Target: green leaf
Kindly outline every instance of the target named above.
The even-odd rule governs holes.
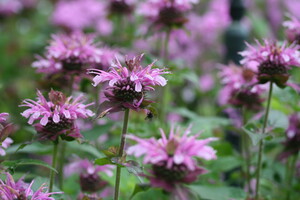
[[[261,134],[261,132],[259,128],[253,123],[249,123],[247,124],[242,128],[245,132],[250,138],[252,142],[252,143],[255,147],[260,141],[270,135],[266,133],[265,134]]]
[[[195,193],[199,195],[202,199],[209,200],[227,200],[231,199],[238,200],[244,200],[246,197],[246,193],[241,188],[237,188],[224,186],[204,186],[192,185],[188,187]]]
[[[103,165],[112,164],[116,164],[112,162],[110,158],[104,157],[106,158],[100,158],[95,160],[94,163],[101,166]]]
[[[14,171],[18,166],[25,165],[33,165],[42,166],[54,171],[54,172],[58,173],[55,168],[54,168],[48,164],[40,160],[28,159],[23,159],[19,160],[11,161],[6,161],[2,162],[2,165],[8,168],[9,169]]]
[[[276,110],[272,110],[269,112],[268,119],[268,126],[270,126],[272,128],[280,128],[284,129],[284,130],[288,128],[289,124],[289,120],[287,116],[288,115],[286,115],[282,112]]]
[[[210,171],[221,171],[223,172],[231,170],[240,166],[241,166],[242,162],[241,160],[236,157],[232,156],[227,156],[225,157],[220,157],[212,163],[212,166],[210,167]],[[221,168],[219,167],[222,166]]]
[[[130,200],[138,193],[140,192],[147,191],[150,187],[150,185],[148,184],[136,184],[133,192],[130,198]]]

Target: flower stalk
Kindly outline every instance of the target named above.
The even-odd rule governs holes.
[[[166,115],[166,107],[168,103],[166,96],[167,97],[168,90],[169,92],[168,86],[164,86],[166,87],[162,88],[162,93],[160,101],[161,102],[160,105],[161,105],[160,109],[161,113],[160,114],[160,118],[159,118],[161,123],[164,123]],[[168,29],[166,32],[165,37],[163,49],[162,56],[163,60],[163,64],[164,66],[167,65],[169,54],[169,48],[168,50],[169,45],[171,30],[172,29]]]
[[[53,147],[52,162],[52,168],[56,169],[57,157],[58,147],[58,143],[59,145],[58,138],[57,140],[53,142]],[[51,193],[53,189],[53,186],[55,178],[55,173],[52,169],[50,172],[49,192],[50,193]]]
[[[255,200],[259,200],[259,191],[260,177],[262,161],[263,147],[263,142],[264,144],[263,138],[259,143],[259,151],[257,167],[256,179],[255,196]],[[262,134],[265,134],[266,130],[266,129],[268,118],[270,107],[271,100],[273,87],[273,83],[272,81],[270,82],[269,91],[267,105],[266,111],[265,113],[263,126],[262,130]]]
[[[126,138],[125,138],[127,131],[128,124],[129,118],[129,109],[126,109],[124,115],[123,127],[122,132],[120,144],[118,155],[119,159],[122,159],[124,151],[125,143]],[[115,187],[114,196],[114,200],[118,200],[119,198],[120,179],[121,177],[121,166],[118,165],[117,168],[116,174]]]
[[[297,163],[297,159],[298,159],[299,152],[298,152],[292,157],[291,164],[292,165],[289,165],[289,161],[287,158],[287,163],[286,176],[287,182],[286,184],[288,187],[286,195],[286,200],[290,200],[291,199],[290,196],[291,189],[290,188],[292,187],[293,177],[296,167]]]

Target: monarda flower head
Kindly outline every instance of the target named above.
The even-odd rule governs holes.
[[[192,8],[192,4],[197,3],[198,3],[198,0],[148,0],[142,4],[139,13],[147,17],[155,24],[159,26],[175,27],[179,27],[186,23],[188,21],[186,17],[185,16],[185,12],[186,12]]]
[[[160,187],[171,192],[176,188],[176,184],[185,183],[190,183],[196,180],[198,175],[207,172],[202,168],[198,167],[196,160],[193,158],[201,158],[207,160],[216,159],[216,151],[211,147],[207,145],[209,142],[217,140],[217,138],[208,138],[203,140],[197,139],[199,134],[189,136],[190,132],[190,126],[181,136],[179,128],[174,133],[174,128],[172,128],[168,138],[166,136],[163,130],[161,128],[161,138],[159,139],[152,138],[148,139],[143,139],[133,135],[127,136],[138,143],[128,148],[127,153],[129,155],[133,155],[137,157],[144,156],[144,163],[152,165],[151,175],[149,177],[153,186]]]
[[[10,115],[7,113],[0,113],[0,156],[5,156],[6,154],[5,149],[9,147],[13,141],[12,139],[8,137],[12,132],[13,130],[13,125],[8,123],[7,122],[7,117]]]
[[[257,47],[252,46],[247,43],[248,49],[239,53],[244,57],[241,61],[241,64],[247,67],[251,66],[252,67],[256,68],[257,72],[257,78],[259,83],[263,84],[269,82],[274,82],[277,86],[282,88],[286,86],[286,83],[289,77],[288,71],[290,68],[290,66],[295,66],[300,67],[300,53],[298,50],[299,46],[292,44],[291,46],[287,46],[285,42],[281,45],[275,42],[271,42],[267,40],[264,40],[264,44],[260,44],[257,40]]]
[[[40,91],[37,91],[37,101],[27,99],[23,101],[22,107],[30,107],[22,113],[21,113],[23,117],[29,118],[28,124],[32,124],[36,121],[38,121],[34,126],[37,132],[40,133],[40,139],[49,139],[55,141],[60,136],[64,139],[68,139],[66,140],[83,137],[74,123],[76,119],[80,118],[84,119],[85,118],[91,117],[95,114],[90,110],[86,108],[94,103],[86,104],[88,105],[83,104],[83,95],[73,98],[72,96],[67,98],[63,93],[56,91],[52,90],[49,93],[49,101],[42,95]]]
[[[160,75],[168,73],[165,69],[153,68],[154,62],[144,68],[141,64],[143,54],[132,59],[126,59],[125,64],[127,66],[122,66],[117,58],[116,61],[109,70],[108,72],[102,70],[94,69],[90,69],[88,73],[97,75],[93,78],[94,84],[92,85],[96,86],[100,83],[108,82],[108,86],[105,90],[104,93],[108,101],[106,101],[102,104],[105,108],[103,114],[110,112],[115,112],[127,108],[135,110],[146,108],[151,102],[145,99],[146,92],[149,91],[154,90],[153,86],[158,85],[163,86],[167,84],[167,80]]]
[[[62,73],[78,73],[82,72],[85,67],[88,66],[100,63],[101,59],[102,51],[97,45],[94,40],[94,35],[81,33],[82,32],[75,32],[69,35],[67,34],[59,34],[53,35],[50,43],[45,54],[45,58],[41,57],[38,57],[38,60],[33,63],[32,66],[37,69],[37,72],[49,74]]]
[[[94,193],[99,191],[102,190],[109,185],[108,182],[107,182],[102,179],[100,173],[105,174],[109,176],[113,176],[113,172],[111,171],[115,168],[114,167],[113,165],[109,165],[95,166],[93,163],[86,159],[78,159],[71,163],[65,167],[65,173],[67,176],[73,174],[79,174],[80,178],[80,186],[82,191],[85,192],[89,192]]]
[[[286,31],[285,32],[288,40],[293,43],[300,44],[300,20],[298,20],[295,16],[291,16],[290,18],[291,19],[284,22],[283,25],[286,29]]]
[[[233,64],[228,65],[230,66],[222,66],[219,76],[221,78],[221,82],[224,86],[219,93],[219,101],[220,105],[227,105],[229,104],[235,107],[243,107],[249,110],[258,111],[262,107],[262,103],[264,100],[261,96],[266,90],[265,85],[261,85],[257,84],[258,80],[256,79],[255,72],[249,68],[245,68],[239,67]]]
[[[40,187],[40,188],[35,191],[33,191],[32,186],[34,182],[34,180],[29,184],[25,183],[22,178],[15,182],[12,176],[8,173],[6,173],[6,180],[5,182],[0,179],[0,199],[3,200],[55,200],[51,195],[55,194],[59,194],[62,192],[54,192],[50,193],[47,191],[47,187],[43,183]]]

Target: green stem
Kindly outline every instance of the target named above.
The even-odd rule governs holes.
[[[64,165],[65,157],[66,143],[63,141],[62,141],[59,146],[60,150],[59,160],[58,167],[58,175],[59,173],[58,180],[58,184],[60,189],[63,190],[64,174]]]
[[[250,172],[251,156],[249,146],[249,141],[248,137],[244,131],[242,134],[242,140],[243,146],[242,150],[243,152],[243,156],[245,159],[245,171],[246,185],[248,193],[248,195],[251,191],[250,182]],[[246,125],[247,121],[247,113],[245,108],[242,109],[243,121],[243,125]]]
[[[120,160],[122,160],[124,149],[126,137],[127,130],[129,118],[129,109],[126,109],[124,115],[123,127],[122,132],[120,144],[118,155]],[[121,168],[118,164],[117,166],[116,177],[115,183],[114,200],[118,200],[119,198],[120,179],[121,177]]]
[[[57,157],[58,144],[58,140],[56,141],[54,141],[53,146],[52,164],[52,166],[55,170],[56,169]],[[54,180],[55,178],[55,173],[52,169],[50,172],[50,179],[49,188],[49,192],[52,192]]]
[[[161,113],[159,114],[160,118],[159,118],[161,123],[164,123],[166,114],[166,109],[168,102],[166,97],[169,89],[168,90],[168,85],[167,85],[163,87],[161,91],[162,91],[160,102],[161,107],[160,108]],[[170,37],[171,29],[168,29],[166,32],[163,48],[162,55],[164,68],[166,64],[167,66],[168,61],[169,53],[168,49]]]
[[[259,143],[259,151],[257,167],[256,181],[255,196],[255,200],[259,200],[259,189],[260,181],[261,165],[263,150],[263,139],[261,139]],[[267,124],[270,107],[272,93],[273,87],[273,82],[270,82],[270,84],[268,98],[267,106],[265,115],[264,120],[262,132],[262,134],[265,134],[265,132]]]
[[[287,191],[286,200],[290,200],[290,193],[293,181],[293,176],[296,168],[299,151],[298,153],[297,151],[296,155],[294,155],[292,159],[291,164],[287,171],[289,173],[285,176],[287,176],[287,184],[286,184],[288,187]],[[288,159],[287,162],[288,164]]]

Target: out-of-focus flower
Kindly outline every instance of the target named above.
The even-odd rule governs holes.
[[[138,110],[147,106],[152,102],[145,100],[145,95],[147,91],[154,90],[153,86],[158,85],[163,86],[167,84],[167,80],[160,75],[168,73],[165,69],[153,68],[154,62],[144,68],[141,64],[142,55],[134,57],[133,59],[126,59],[125,63],[126,67],[122,66],[118,59],[117,59],[108,72],[102,70],[94,69],[90,69],[88,73],[97,75],[93,78],[94,84],[92,85],[96,86],[100,83],[108,82],[108,86],[105,90],[104,94],[108,100],[103,103],[104,109],[103,113],[114,112],[118,111],[124,108],[130,108],[128,109]]]
[[[2,156],[6,155],[6,153],[4,149],[8,148],[13,141],[12,139],[8,137],[12,132],[13,130],[13,125],[6,122],[7,118],[10,115],[7,113],[0,113],[0,155]]]
[[[137,2],[137,0],[109,0],[109,10],[111,14],[131,14],[133,12],[134,8],[134,6]]]
[[[284,22],[283,25],[286,29],[286,34],[287,38],[291,43],[294,42],[298,44],[300,44],[300,22],[295,16],[291,16],[290,19],[290,20]]]
[[[13,15],[19,13],[22,9],[22,5],[20,1],[18,0],[1,0],[0,3],[0,16],[8,16]]]
[[[262,84],[266,83],[270,81],[275,83],[279,87],[285,87],[286,83],[289,78],[288,70],[290,69],[290,66],[300,67],[300,52],[298,51],[299,47],[293,44],[289,47],[285,42],[281,45],[275,42],[271,42],[267,40],[264,40],[264,44],[260,44],[257,40],[257,47],[252,46],[247,43],[248,49],[239,53],[244,57],[241,61],[241,64],[247,67],[253,67],[256,69],[258,82]]]
[[[84,34],[80,32],[75,32],[70,35],[65,34],[61,34],[53,35],[50,44],[47,48],[47,51],[45,57],[38,57],[38,60],[31,65],[36,68],[38,72],[50,74],[61,72],[65,73],[72,72],[81,72],[86,65],[100,64],[101,60],[102,51],[97,45],[94,41],[94,35],[88,34]]]
[[[30,108],[21,113],[23,117],[29,118],[28,124],[33,124],[34,121],[39,120],[34,126],[37,132],[41,134],[40,138],[45,139],[56,140],[58,136],[62,135],[61,136],[69,139],[82,137],[78,129],[75,125],[74,121],[79,118],[87,118],[92,116],[95,114],[90,110],[86,108],[94,103],[86,104],[88,105],[83,104],[83,95],[78,96],[74,100],[72,96],[67,98],[63,93],[56,91],[51,90],[49,93],[49,101],[47,101],[40,91],[37,91],[37,102],[29,99],[24,100],[21,106]]]
[[[143,3],[142,3],[140,8],[138,9],[138,13],[150,19],[152,23],[159,26],[176,27],[181,26],[187,22],[188,20],[185,16],[186,12],[190,10],[191,10],[193,4],[198,3],[198,0],[163,0],[165,1],[157,0],[149,0]]]
[[[180,62],[184,62],[184,66],[193,67],[197,67],[204,62],[202,60],[208,53],[207,49],[214,49],[214,53],[218,52],[222,53],[222,44],[219,39],[223,33],[225,28],[230,24],[229,7],[229,1],[219,0],[210,0],[204,14],[188,13],[185,17],[189,20],[184,25],[184,29],[172,29],[169,39],[168,50],[169,58]],[[155,55],[159,55],[161,51],[158,47],[158,43],[161,43],[161,39],[166,36],[164,32],[157,32],[149,36],[149,25],[145,24],[140,29],[140,33],[148,36],[143,39],[135,40],[135,47],[137,51],[143,49],[148,51]],[[148,10],[149,13],[152,10]]]
[[[33,191],[32,186],[34,182],[34,179],[30,184],[26,184],[23,180],[23,178],[19,179],[16,183],[14,180],[12,176],[8,173],[6,173],[6,180],[5,182],[1,180],[0,181],[0,194],[1,200],[12,200],[16,199],[37,200],[55,200],[51,195],[55,194],[59,194],[62,192],[55,192],[49,193],[47,190],[47,186],[46,188],[45,183],[41,185],[39,189],[37,191]]]
[[[108,21],[106,18],[107,13],[106,10],[106,5],[102,1],[92,0],[72,0],[70,1],[59,1],[56,5],[52,17],[52,23],[58,26],[65,28],[70,31],[81,31],[86,28],[93,27],[98,23],[98,20],[103,21]]]
[[[113,174],[112,170],[114,169],[114,166],[112,165],[94,166],[93,163],[86,159],[80,160],[82,159],[78,159],[65,167],[65,174],[68,176],[75,173],[75,174],[79,174],[80,178],[80,182],[81,190],[84,192],[89,192],[93,193],[98,192],[108,186],[107,182],[101,179],[101,175],[99,174],[103,173],[109,176],[112,176]],[[100,196],[103,197],[104,194]]]
[[[286,5],[288,11],[290,12],[287,12],[293,14],[291,15],[298,17],[296,18],[300,18],[300,12],[299,14],[300,5],[300,1],[296,0],[286,0],[282,2]]]
[[[258,85],[258,80],[256,79],[255,72],[249,68],[245,68],[239,67],[233,64],[227,66],[221,66],[222,68],[219,74],[220,79],[221,77],[221,83],[225,86],[220,90],[218,99],[220,105],[226,105],[230,104],[236,107],[244,107],[249,110],[258,111],[262,106],[262,102],[265,100],[261,98],[262,93],[266,91],[265,85]]]
[[[202,75],[199,79],[199,86],[201,90],[201,91],[205,92],[209,91],[213,88],[215,84],[214,77],[210,74],[206,74]]]
[[[133,135],[127,136],[138,143],[128,148],[127,154],[136,156],[137,157],[144,156],[144,164],[152,164],[151,176],[149,176],[152,186],[161,187],[166,190],[171,192],[176,190],[176,185],[182,183],[190,183],[196,180],[198,175],[206,172],[205,170],[197,166],[197,162],[193,159],[196,157],[208,160],[216,159],[216,151],[211,147],[207,145],[209,142],[217,140],[217,138],[209,138],[202,140],[196,139],[200,134],[189,136],[190,130],[190,126],[181,136],[179,128],[174,132],[174,128],[172,128],[168,138],[166,136],[163,130],[161,128],[161,138],[157,140],[156,138],[143,139]]]
[[[292,155],[297,155],[300,150],[300,113],[294,113],[296,114],[292,114],[289,119],[289,126],[286,132],[286,140],[284,143],[285,148],[284,149],[283,153],[280,156],[280,158],[284,159]]]

